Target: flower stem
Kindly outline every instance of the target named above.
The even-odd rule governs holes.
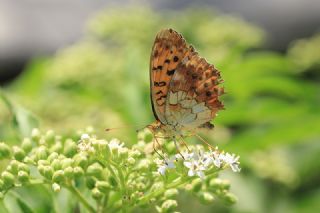
[[[66,185],[65,187],[78,198],[78,199],[89,212],[95,213],[96,211],[87,201],[82,195],[79,191],[79,190],[74,187],[75,186],[70,185]]]

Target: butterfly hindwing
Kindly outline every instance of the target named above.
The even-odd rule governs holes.
[[[169,123],[178,124],[185,127],[194,128],[205,126],[209,126],[205,124],[214,118],[218,110],[223,108],[223,104],[219,101],[218,97],[223,93],[223,89],[217,85],[221,82],[219,71],[214,68],[214,66],[209,64],[205,59],[200,57],[195,51],[188,51],[188,53],[179,65],[170,83],[168,99],[166,106],[166,117]]]

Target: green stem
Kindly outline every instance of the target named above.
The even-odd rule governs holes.
[[[87,201],[82,195],[75,187],[71,185],[66,185],[68,186],[65,186],[70,192],[74,194],[83,205],[89,212],[95,213],[96,211]]]

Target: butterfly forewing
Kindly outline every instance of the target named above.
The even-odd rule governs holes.
[[[188,49],[187,45],[185,41],[180,34],[175,31],[171,29],[166,29],[159,32],[156,37],[152,50],[150,62],[150,75],[151,97],[152,105],[154,114],[156,118],[160,120],[163,124],[167,123],[165,115],[165,105],[167,99],[167,95],[169,90],[169,84],[175,72],[177,67],[181,61],[184,57]]]

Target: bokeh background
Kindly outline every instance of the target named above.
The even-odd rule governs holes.
[[[188,42],[194,45],[198,52],[221,71],[227,93],[223,98],[226,108],[214,121],[216,127],[213,131],[201,133],[207,140],[225,150],[237,153],[241,156],[242,173],[234,175],[227,173],[223,177],[231,180],[232,190],[239,198],[238,203],[229,207],[218,201],[208,206],[200,203],[187,194],[181,194],[179,198],[179,212],[315,212],[320,211],[320,100],[320,3],[312,0],[256,1],[242,0],[204,1],[118,1],[52,0],[48,1],[32,0],[0,0],[0,140],[10,144],[18,144],[21,138],[29,134],[33,127],[38,126],[42,129],[51,129],[67,136],[92,125],[100,137],[109,138],[118,137],[129,146],[137,141],[135,130],[154,121],[149,98],[149,57],[155,35],[160,29],[171,27],[182,33]],[[103,132],[106,127],[116,127],[124,125],[135,126],[107,133]],[[44,200],[37,190],[29,189],[29,196]],[[40,212],[48,212],[51,203],[47,203]]]

